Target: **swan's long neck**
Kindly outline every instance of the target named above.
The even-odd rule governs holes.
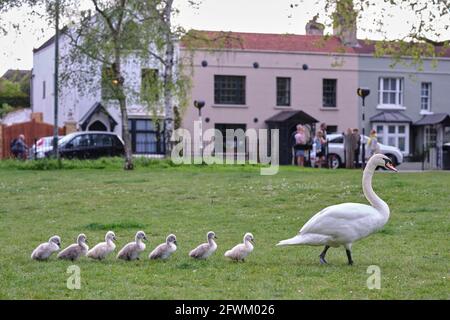
[[[362,185],[364,194],[366,198],[374,208],[378,210],[386,219],[389,217],[390,211],[388,205],[373,191],[372,184],[372,178],[376,168],[372,163],[368,163],[363,173]]]

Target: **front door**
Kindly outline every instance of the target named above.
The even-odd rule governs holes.
[[[94,122],[88,127],[88,131],[108,131],[106,126],[100,121],[98,120]]]

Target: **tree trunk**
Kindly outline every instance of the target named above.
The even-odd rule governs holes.
[[[125,157],[124,170],[133,170],[134,167],[133,162],[132,156],[131,139],[128,126],[128,116],[127,111],[126,102],[124,98],[120,98],[119,101],[120,108],[122,117],[122,136],[124,141],[125,147]]]
[[[120,51],[116,48],[115,60],[113,70],[114,78],[117,82],[117,89],[116,96],[119,102],[122,120],[122,137],[124,142],[125,152],[125,157],[124,170],[133,170],[134,166],[133,163],[132,152],[131,139],[128,126],[128,117],[126,100],[126,96],[124,95],[123,82],[124,79],[121,75],[121,70]]]
[[[164,9],[163,17],[166,29],[165,40],[166,44],[164,78],[163,77],[164,87],[164,100],[165,122],[165,150],[166,156],[170,156],[172,149],[172,145],[171,138],[173,130],[174,119],[173,118],[173,78],[174,56],[174,46],[171,29],[171,16],[172,10],[173,0],[168,0]]]

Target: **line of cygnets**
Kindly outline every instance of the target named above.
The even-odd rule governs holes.
[[[101,242],[96,245],[90,250],[87,244],[87,238],[85,234],[79,234],[76,243],[70,245],[58,253],[57,258],[64,259],[73,261],[78,259],[83,256],[98,260],[102,260],[115,250],[116,246],[114,242],[116,238],[114,231],[108,231],[105,236],[105,242]],[[143,241],[148,239],[144,231],[138,231],[135,236],[135,241],[128,243],[118,252],[117,259],[130,260],[139,260],[140,253],[144,251],[146,246]],[[251,233],[246,233],[243,238],[243,242],[235,246],[231,249],[225,252],[224,256],[236,261],[243,261],[253,250],[253,244],[254,238]],[[46,260],[55,252],[59,251],[61,247],[61,238],[56,235],[50,238],[49,241],[41,244],[32,252],[31,258],[35,260]],[[217,245],[214,239],[218,239],[213,231],[207,232],[207,242],[199,245],[194,249],[189,252],[189,256],[196,259],[205,259],[214,253],[217,249]],[[177,240],[174,234],[167,235],[166,242],[157,246],[149,255],[149,259],[168,259],[177,249]]]

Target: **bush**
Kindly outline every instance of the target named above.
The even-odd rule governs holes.
[[[36,170],[47,170],[70,169],[111,169],[118,170],[123,169],[123,165],[124,161],[123,158],[117,157],[107,157],[94,160],[75,160],[62,159],[61,162],[62,165],[60,169],[57,159],[48,159],[28,160],[26,161],[11,159],[0,160],[0,169]],[[154,159],[142,157],[134,158],[134,164],[136,168],[142,167],[145,168],[167,168],[175,165],[169,159]]]

